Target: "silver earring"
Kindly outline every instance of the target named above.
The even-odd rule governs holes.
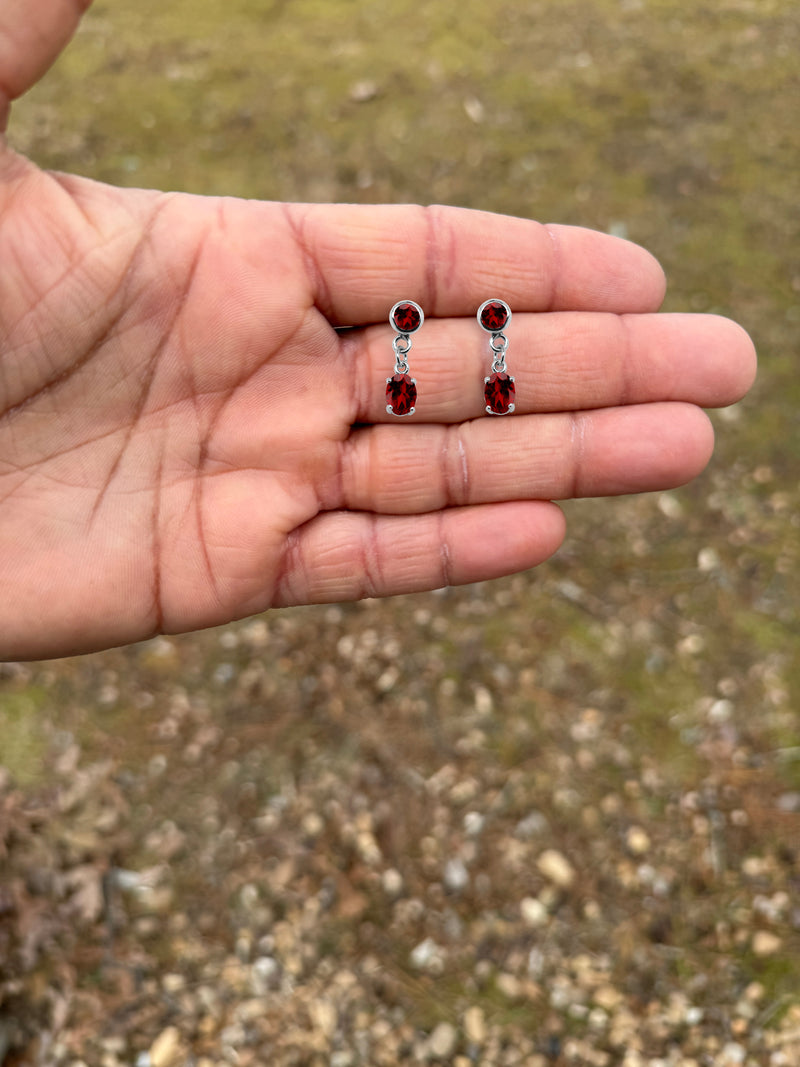
[[[414,414],[417,397],[416,379],[409,377],[408,355],[412,346],[411,335],[419,330],[424,320],[424,314],[420,306],[411,300],[397,302],[392,308],[389,317],[390,324],[397,334],[392,342],[395,355],[395,364],[394,375],[386,379],[386,388],[387,412],[400,417]]]
[[[506,372],[505,356],[508,345],[508,339],[503,331],[510,322],[512,315],[509,305],[496,297],[484,302],[478,310],[477,315],[478,322],[482,329],[491,334],[490,345],[493,355],[491,375],[484,378],[484,395],[487,413],[499,415],[511,413],[515,410],[515,379]]]

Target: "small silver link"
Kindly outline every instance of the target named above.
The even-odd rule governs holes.
[[[408,334],[398,334],[393,340],[392,344],[395,355],[395,373],[400,374],[406,374],[409,370],[409,366],[407,357],[413,345],[413,342]]]
[[[494,358],[492,364],[492,373],[505,373],[506,369],[505,358],[506,351],[509,343],[505,334],[500,332],[493,333],[490,342],[491,349],[494,354]]]

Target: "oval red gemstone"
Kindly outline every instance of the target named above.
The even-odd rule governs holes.
[[[401,416],[409,414],[415,405],[417,397],[417,389],[415,384],[408,374],[402,374],[396,373],[393,377],[387,380],[386,395],[387,405],[395,415]]]
[[[420,315],[418,310],[413,303],[401,303],[393,310],[393,324],[398,331],[402,333],[410,333],[417,329],[420,325]]]
[[[494,332],[498,332],[502,330],[508,321],[509,315],[507,307],[501,301],[490,301],[483,308],[480,315],[480,321],[482,326],[487,330]]]
[[[485,383],[485,399],[487,407],[495,414],[503,414],[508,413],[515,400],[515,391],[514,378],[503,372],[494,372]]]

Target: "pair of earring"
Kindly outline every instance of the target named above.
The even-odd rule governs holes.
[[[501,299],[493,298],[482,303],[477,313],[477,320],[482,329],[491,335],[490,344],[492,355],[491,375],[484,378],[485,411],[489,414],[502,415],[512,413],[515,408],[515,379],[507,373],[505,360],[508,339],[503,331],[509,325],[512,315],[509,306]],[[408,355],[412,346],[411,336],[420,329],[424,321],[424,314],[420,306],[411,300],[396,303],[390,311],[389,321],[396,334],[392,342],[395,355],[394,375],[386,379],[387,412],[400,417],[414,414],[417,397],[416,380],[409,375]]]

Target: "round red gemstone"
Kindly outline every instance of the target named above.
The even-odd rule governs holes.
[[[415,384],[408,374],[402,374],[396,373],[393,377],[387,380],[386,395],[387,405],[395,415],[401,416],[409,414],[415,405],[417,397],[417,389]]]
[[[507,414],[514,403],[515,397],[514,378],[503,372],[495,372],[485,381],[485,399],[487,407],[495,414]]]
[[[418,308],[412,303],[400,303],[394,308],[392,317],[394,326],[400,333],[410,333],[418,329],[421,323],[421,318]]]
[[[509,311],[506,305],[500,301],[489,301],[483,307],[480,313],[480,322],[483,328],[492,332],[498,332],[502,330],[508,321],[509,317]]]

